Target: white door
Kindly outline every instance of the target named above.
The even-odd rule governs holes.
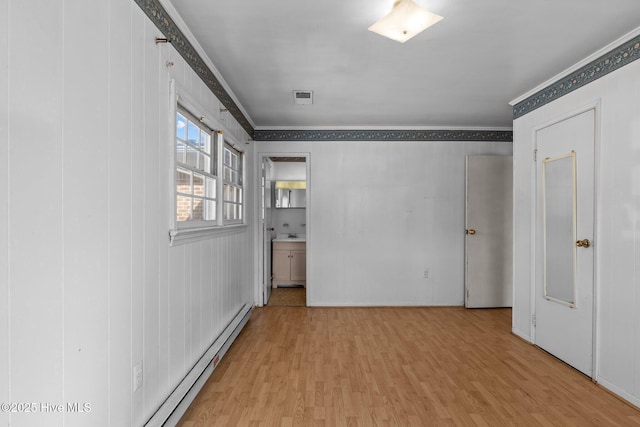
[[[268,159],[264,158],[262,163],[261,172],[261,217],[261,225],[263,232],[263,258],[262,262],[263,266],[262,270],[263,274],[262,280],[263,300],[263,304],[267,305],[271,292],[271,278],[272,274],[271,265],[271,255],[272,257],[271,244],[272,236],[274,229],[272,222],[271,189],[270,172],[270,164]]]
[[[536,268],[534,334],[535,344],[589,376],[593,375],[594,255],[593,247],[594,225],[594,185],[595,110],[592,109],[536,131],[537,210],[536,215]]]
[[[512,156],[467,156],[466,209],[466,233],[465,306],[469,308],[492,307],[512,307],[512,264],[513,160]]]

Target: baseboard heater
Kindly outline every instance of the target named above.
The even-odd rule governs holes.
[[[222,358],[250,318],[253,307],[246,303],[204,354],[144,426],[153,427],[175,426],[184,414]]]

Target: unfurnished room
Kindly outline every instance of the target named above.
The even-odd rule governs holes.
[[[235,0],[0,0],[0,173],[0,425],[13,427],[393,426],[640,426],[640,60],[640,3],[636,0],[589,1],[437,0]]]

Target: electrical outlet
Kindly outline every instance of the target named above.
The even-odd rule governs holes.
[[[143,383],[143,364],[141,360],[140,362],[133,367],[133,390],[134,392],[141,388],[141,387]]]
[[[426,279],[430,278],[429,277],[429,273],[430,274],[429,268],[427,268],[424,271],[424,275],[422,276]]]

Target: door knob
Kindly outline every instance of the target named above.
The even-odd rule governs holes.
[[[476,233],[476,230],[472,229],[468,229],[470,230],[466,230],[466,234],[473,235],[477,234]]]
[[[589,239],[582,239],[584,240],[579,240],[576,242],[576,246],[578,247],[589,248],[591,244],[590,243]]]

